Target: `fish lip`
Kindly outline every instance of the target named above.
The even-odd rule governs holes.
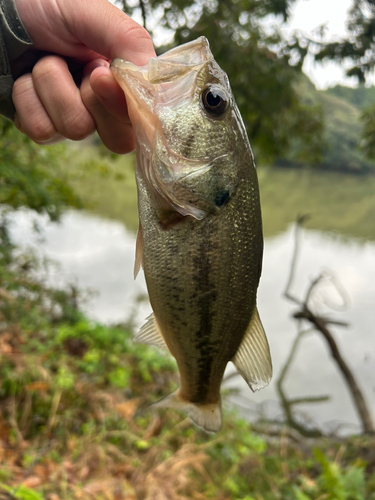
[[[160,89],[159,85],[168,84],[180,79],[191,72],[198,73],[205,64],[215,61],[209,47],[209,41],[202,36],[197,39],[180,46],[175,47],[158,57],[151,57],[146,65],[140,66],[120,58],[116,58],[111,61],[110,67],[116,79],[121,85],[120,80],[123,80],[123,84],[127,87],[128,94],[134,94],[132,87],[126,84],[129,79],[129,73],[134,78],[144,87],[155,96]]]
[[[111,61],[110,66],[111,70],[116,74],[117,69],[141,73],[144,80],[152,84],[168,83],[174,81],[188,72],[194,70],[198,71],[205,64],[210,61],[215,61],[210,50],[209,43],[206,37],[202,36],[197,39],[180,46],[175,47],[158,57],[151,57],[146,65],[140,66],[120,58],[115,58]],[[160,70],[165,73],[166,77],[161,75]]]
[[[144,152],[150,151],[154,142],[155,132],[158,120],[154,112],[156,87],[148,81],[148,65],[140,67],[132,63],[116,57],[109,65],[117,82],[124,92],[127,104],[129,117],[137,136],[141,137],[141,140],[136,140],[142,148]]]
[[[127,101],[129,117],[138,138],[138,144],[144,153],[148,155],[147,151],[151,151],[154,144],[156,129],[163,135],[162,129],[159,116],[158,108],[172,105],[176,100],[191,99],[193,95],[192,90],[195,85],[189,85],[183,84],[184,78],[195,80],[195,76],[205,63],[195,64],[193,70],[189,64],[189,70],[185,65],[180,73],[171,76],[171,80],[158,81],[156,82],[158,58],[151,58],[147,65],[139,67],[132,63],[116,57],[111,63],[110,66],[115,78],[123,90]],[[174,90],[173,83],[180,79],[180,86],[186,87],[185,91],[181,93]]]
[[[112,69],[120,64],[120,61],[124,61],[120,58],[114,58],[110,63],[110,69]],[[126,60],[125,62],[127,62]]]

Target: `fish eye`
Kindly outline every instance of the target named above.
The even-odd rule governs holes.
[[[204,108],[211,116],[216,117],[220,117],[225,113],[228,108],[229,104],[229,100],[227,96],[223,90],[216,86],[209,86],[202,92],[201,97],[201,101]]]

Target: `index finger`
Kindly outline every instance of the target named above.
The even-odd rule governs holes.
[[[74,0],[68,1],[64,0],[59,2],[59,6],[71,33],[75,36],[89,48],[111,60],[118,57],[140,66],[146,64],[151,57],[156,57],[150,35],[144,28],[107,0]]]

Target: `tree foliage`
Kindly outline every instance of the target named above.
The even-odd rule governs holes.
[[[319,61],[332,60],[347,66],[346,75],[357,79],[360,85],[357,93],[356,98],[364,97],[365,93],[364,84],[368,76],[374,72],[375,64],[375,0],[354,0],[352,7],[349,12],[347,23],[348,36],[344,39],[326,44],[320,44],[321,47],[315,55],[315,59]],[[362,149],[370,159],[375,159],[375,107],[370,107],[362,114]],[[369,107],[373,103],[367,103]]]
[[[293,57],[294,42],[290,45],[282,38],[279,28],[280,23],[288,19],[290,8],[295,0],[206,0],[202,2],[190,0],[151,0],[135,4],[124,0],[123,7],[128,14],[133,15],[136,8],[140,8],[145,26],[150,29],[151,18],[159,18],[158,26],[173,35],[173,42],[167,47],[157,47],[157,51],[161,52],[173,45],[177,45],[194,39],[202,35],[208,37],[215,58],[229,76],[234,94],[246,126],[254,150],[264,160],[270,160],[286,154],[292,150],[296,152],[298,158],[311,163],[318,162],[321,153],[322,115],[320,108],[304,102],[298,92],[298,81],[301,71],[301,64],[294,64]]]
[[[375,159],[375,106],[370,107],[370,108],[363,112],[362,116],[363,126],[363,140],[362,147],[365,152],[369,158]]]
[[[64,145],[47,146],[42,148],[20,133],[10,121],[0,117],[0,204],[16,209],[26,207],[33,209],[40,213],[47,213],[51,220],[57,220],[65,206],[73,206],[77,207],[81,204],[66,179],[63,171],[64,163],[69,160]]]
[[[365,87],[363,84],[355,88],[341,85],[337,85],[324,90],[328,94],[344,100],[351,104],[360,110],[364,110],[375,104],[375,87]]]
[[[345,62],[349,62],[349,67],[346,72],[347,76],[353,76],[357,78],[360,83],[364,83],[368,75],[374,70],[375,62],[375,0],[354,0],[353,5],[349,13],[347,24],[348,37],[340,41],[329,43],[323,46],[318,52],[315,57],[317,61],[326,60],[334,60],[340,63]]]

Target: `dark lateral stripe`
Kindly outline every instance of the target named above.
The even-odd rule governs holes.
[[[195,267],[196,271],[194,278],[199,297],[197,303],[198,307],[197,314],[199,318],[199,331],[195,333],[196,339],[196,348],[198,352],[198,368],[197,379],[198,381],[197,394],[193,396],[196,402],[204,402],[208,394],[214,355],[210,341],[213,315],[212,306],[215,303],[217,294],[214,285],[210,279],[210,263],[209,254],[212,250],[209,239],[206,240],[202,239],[195,261]]]

